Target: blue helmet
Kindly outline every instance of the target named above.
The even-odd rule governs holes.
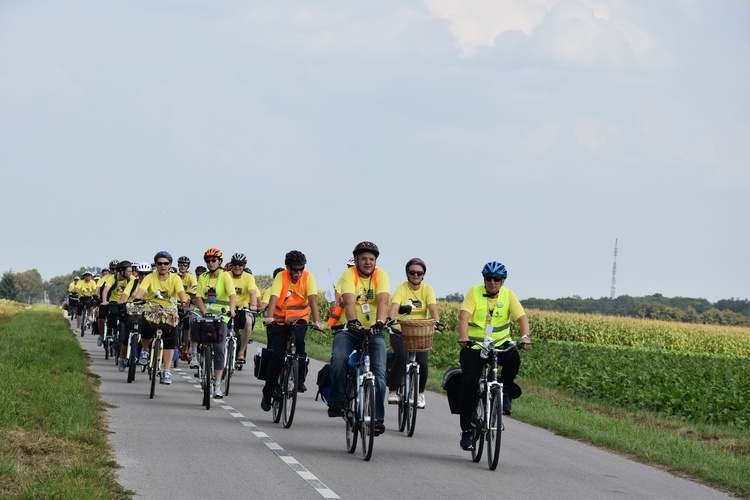
[[[498,275],[503,278],[507,278],[507,270],[505,266],[501,263],[496,261],[492,261],[487,263],[482,270],[482,276],[493,275]]]
[[[169,260],[170,264],[172,263],[173,259],[170,253],[162,250],[162,251],[157,252],[154,257],[154,262],[155,262],[161,257],[163,257]]]

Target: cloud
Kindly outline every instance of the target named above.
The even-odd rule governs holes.
[[[536,0],[423,0],[431,15],[449,22],[449,30],[460,47],[460,57],[473,58],[480,49],[494,46],[503,35],[515,32],[522,33],[527,41],[527,50],[541,60],[548,60],[564,66],[585,67],[595,66],[664,68],[672,64],[671,58],[644,26],[648,24],[643,13],[628,0]]]
[[[86,92],[86,88],[76,83],[64,67],[56,63],[46,63],[16,68],[5,74],[0,73],[0,91],[26,95],[31,94],[61,94],[68,97],[77,98],[83,97]]]
[[[578,142],[588,150],[591,155],[595,154],[607,144],[609,140],[615,137],[619,131],[619,127],[614,124],[605,122],[599,119],[592,117],[580,117],[575,121],[574,128],[574,134]]]

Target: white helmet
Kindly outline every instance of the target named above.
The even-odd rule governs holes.
[[[152,267],[150,263],[146,262],[142,262],[137,265],[137,272],[142,273],[151,273],[152,271]]]

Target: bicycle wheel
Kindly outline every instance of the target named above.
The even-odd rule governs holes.
[[[472,426],[472,460],[476,463],[481,460],[484,444],[484,395],[481,393],[478,399],[474,417],[474,422]]]
[[[203,404],[207,410],[210,410],[211,400],[212,379],[211,375],[212,371],[212,346],[204,346],[203,355],[203,361],[201,378],[203,389]]]
[[[284,382],[289,369],[288,362],[285,360],[281,371],[279,375],[277,386],[272,396],[272,414],[273,422],[277,423],[281,420],[283,401],[285,399],[286,389]]]
[[[285,429],[291,427],[296,406],[298,378],[298,365],[297,360],[292,359],[291,365],[285,374],[283,398],[283,418],[282,423]]]
[[[128,356],[128,368],[127,383],[131,383],[134,379],[136,371],[136,367],[137,359],[135,355],[136,348],[137,344],[137,335],[132,335],[130,339],[130,344]]]
[[[358,435],[357,402],[357,390],[355,386],[355,372],[348,369],[346,379],[346,409],[345,413],[346,431],[346,437],[347,451],[352,454],[356,451]]]
[[[108,336],[105,335],[104,339],[103,343],[104,341],[105,360],[109,360],[110,350],[110,342]]]
[[[80,329],[80,336],[83,337],[85,333],[86,321],[86,316],[84,316],[81,318]]]
[[[407,405],[409,413],[407,415],[406,424],[408,437],[412,437],[414,433],[416,424],[417,407],[419,395],[419,375],[416,366],[412,366],[409,375],[410,378],[409,389],[407,396]]]
[[[224,396],[229,395],[229,391],[231,379],[235,368],[236,345],[236,340],[232,338],[227,344],[227,356],[225,368],[223,375],[224,383]]]
[[[160,377],[160,373],[158,373],[160,364],[160,360],[162,352],[160,339],[154,339],[151,345],[152,345],[150,362],[151,370],[150,399],[153,399],[155,392],[156,383],[156,379]]]
[[[364,461],[369,461],[372,455],[372,450],[374,439],[375,409],[375,392],[373,380],[369,379],[364,381],[362,408],[362,418],[360,422],[361,435],[362,439],[362,453]]]
[[[398,405],[398,428],[399,432],[403,432],[405,430],[408,417],[408,411],[406,401],[406,387],[407,375],[405,374],[402,381],[397,394],[399,398]]]
[[[501,410],[502,400],[502,394],[498,388],[494,388],[491,392],[489,406],[489,412],[487,428],[487,441],[488,463],[489,469],[494,471],[497,467],[498,463],[501,444],[502,424],[502,414]]]

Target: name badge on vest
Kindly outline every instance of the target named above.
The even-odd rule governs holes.
[[[368,314],[370,311],[370,307],[369,303],[365,303],[361,304],[361,309],[363,313]]]

